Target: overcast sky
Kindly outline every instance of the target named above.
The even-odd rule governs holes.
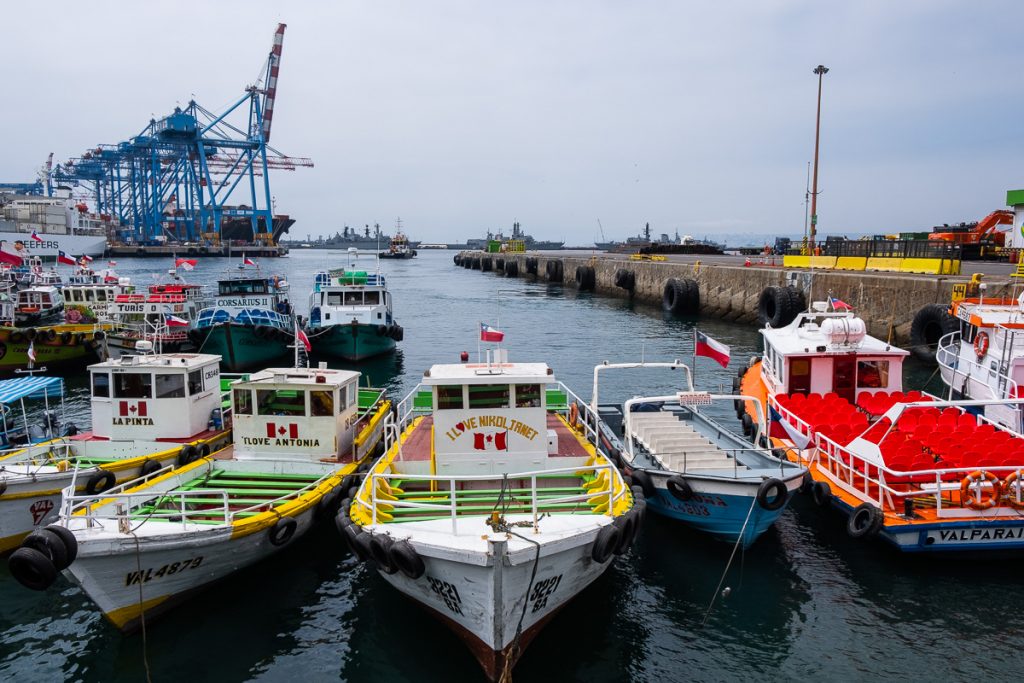
[[[412,239],[461,241],[519,221],[534,236],[585,244],[598,237],[598,218],[609,240],[633,235],[648,220],[656,231],[710,236],[741,232],[803,232],[806,165],[813,155],[817,63],[825,64],[819,212],[821,231],[891,232],[979,218],[1004,204],[1006,189],[1023,188],[1024,90],[1017,81],[1024,53],[1015,32],[1024,19],[1022,2],[687,2],[425,1],[251,2],[18,2],[5,7],[3,105],[0,181],[30,181],[50,150],[62,161],[96,144],[124,141],[190,98],[217,112],[257,79],[278,21],[288,23],[271,144],[290,155],[312,157],[316,167],[271,176],[278,211],[297,218],[292,236],[318,235],[377,221],[389,229],[399,215]]]

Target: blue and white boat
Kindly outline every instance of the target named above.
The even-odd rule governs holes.
[[[717,402],[728,404],[730,411],[737,396],[694,391],[689,368],[677,361],[673,363],[604,364],[595,369],[594,406],[597,406],[597,378],[599,369],[666,367],[686,370],[687,390],[668,395],[634,397],[621,406],[599,405],[601,442],[620,451],[624,471],[632,477],[633,484],[642,487],[650,509],[657,514],[679,521],[723,541],[748,547],[779,518],[793,494],[803,484],[807,469],[801,465],[779,459],[768,450],[756,446],[729,430],[706,414],[706,409]],[[760,429],[753,439],[755,444],[760,442]],[[623,433],[624,446],[616,436]]]

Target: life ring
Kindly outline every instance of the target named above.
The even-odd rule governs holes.
[[[293,518],[281,518],[269,529],[269,539],[272,545],[277,546],[281,546],[288,542],[294,535],[297,528],[297,521]]]
[[[884,520],[884,515],[878,507],[868,502],[864,502],[855,508],[850,515],[847,522],[847,531],[851,538],[869,538],[875,536],[882,527]]]
[[[393,574],[399,569],[395,565],[389,552],[393,542],[392,537],[382,534],[373,534],[370,540],[370,550],[372,558],[380,570],[389,575]]]
[[[611,557],[618,546],[621,534],[620,529],[612,524],[608,524],[599,530],[592,549],[592,559],[601,565]]]
[[[62,538],[47,528],[34,531],[28,535],[22,543],[21,547],[34,549],[47,556],[59,572],[70,565],[68,550]]]
[[[680,475],[673,475],[666,480],[666,487],[670,494],[677,499],[683,502],[687,502],[693,498],[694,492],[690,484]]]
[[[788,490],[785,484],[780,480],[773,477],[762,482],[758,489],[756,496],[756,500],[759,506],[768,511],[773,511],[781,508],[785,505],[788,498]]]
[[[979,360],[984,358],[987,354],[990,344],[989,336],[986,332],[982,331],[976,335],[973,345],[975,352]]]
[[[8,566],[11,574],[17,581],[27,588],[38,591],[42,591],[48,588],[56,580],[58,572],[53,562],[43,553],[32,548],[23,547],[16,550],[11,556],[8,562]]]
[[[962,480],[960,489],[962,504],[976,510],[982,510],[994,507],[998,502],[1001,496],[1001,482],[995,474],[983,470],[979,470],[971,473]],[[986,497],[980,490],[976,496],[970,491],[972,484],[979,484],[986,481],[992,485],[992,494]]]
[[[104,491],[112,487],[116,481],[116,477],[113,472],[100,469],[88,479],[85,489],[89,495],[95,495]]]
[[[392,564],[408,578],[415,580],[421,577],[425,571],[425,565],[423,560],[410,542],[406,540],[402,540],[391,545],[389,553]]]
[[[579,425],[579,409],[577,403],[572,403],[569,408],[568,417],[568,421],[570,426],[574,429],[578,429]]]
[[[1003,481],[1001,490],[1006,502],[1012,507],[1019,509],[1024,508],[1024,502],[1018,502],[1015,494],[1015,489],[1024,486],[1024,482],[1018,483],[1019,477],[1019,472],[1013,472]]]

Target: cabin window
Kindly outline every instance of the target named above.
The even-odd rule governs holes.
[[[886,388],[889,384],[889,361],[877,360],[867,361],[863,360],[858,362],[857,383],[858,388]]]
[[[356,306],[362,304],[362,292],[344,292],[344,305],[349,306]]]
[[[195,395],[200,393],[203,391],[202,370],[196,370],[188,373],[188,391],[190,395]]]
[[[94,397],[103,397],[105,398],[110,396],[110,377],[108,373],[93,373],[92,378],[92,393]]]
[[[85,300],[86,302],[90,302],[94,301],[94,291],[92,290],[85,290]]]
[[[333,391],[311,391],[311,415],[317,417],[334,416],[334,395]]]
[[[508,408],[510,401],[510,385],[472,385],[468,387],[469,389],[469,409],[489,409]]]
[[[290,389],[273,389],[269,390],[257,390],[258,415],[302,416],[306,415],[305,402],[305,391]]]
[[[234,413],[241,415],[252,415],[252,400],[251,391],[247,389],[236,389],[233,391],[234,405]]]
[[[342,306],[342,292],[330,292],[327,296],[327,306]]]
[[[790,372],[788,385],[789,393],[801,393],[806,394],[810,392],[810,375],[811,361],[807,358],[792,358],[790,361]]]
[[[367,305],[378,305],[380,302],[379,292],[375,291],[368,291],[364,293],[364,303]]]
[[[185,376],[179,373],[173,374],[157,374],[155,377],[156,398],[183,398],[185,395]]]
[[[515,385],[516,408],[541,407],[541,393],[539,384],[531,384],[529,385]]]
[[[461,409],[464,407],[462,385],[437,386],[438,404],[438,409]]]
[[[350,383],[347,387],[347,403],[343,403],[339,408],[339,412],[343,410],[348,406],[357,406],[357,399],[358,389],[356,383]]]
[[[114,374],[114,396],[117,398],[152,398],[152,378],[151,374],[128,373],[130,374]]]

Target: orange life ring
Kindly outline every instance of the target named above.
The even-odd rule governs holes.
[[[995,507],[1001,496],[1001,482],[995,474],[986,471],[978,470],[970,474],[962,480],[960,489],[962,504],[976,510],[983,510]],[[977,496],[971,493],[971,485],[986,481],[990,483],[992,487],[991,496],[985,497],[983,490],[979,490]]]
[[[1013,490],[1015,486],[1019,487],[1024,486],[1024,481],[1018,484],[1019,472],[1013,472],[1002,482],[1002,492],[1007,503],[1011,506],[1018,509],[1024,509],[1024,502],[1018,502]]]
[[[977,356],[980,360],[986,356],[989,349],[989,337],[987,333],[982,331],[977,334],[974,341],[974,348]]]
[[[579,409],[576,403],[572,403],[570,406],[568,416],[568,421],[571,427],[577,429],[579,425]]]

